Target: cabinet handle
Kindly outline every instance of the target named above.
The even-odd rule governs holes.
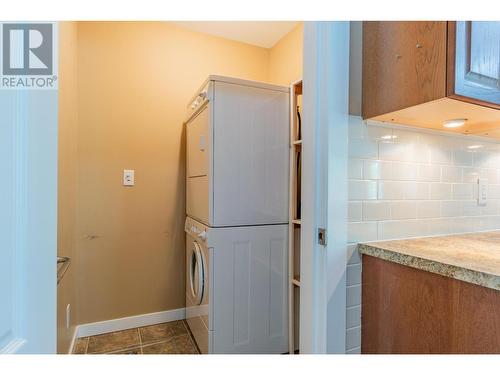
[[[416,49],[417,47],[418,49],[423,47],[421,44],[417,43],[416,45]]]

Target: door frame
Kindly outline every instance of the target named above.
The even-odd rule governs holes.
[[[301,281],[300,326],[300,353],[345,353],[346,325],[346,255],[347,233],[347,169],[348,151],[347,146],[349,83],[349,21],[336,21],[334,22],[306,22],[304,26],[303,94],[303,169],[302,200]],[[327,228],[327,246],[318,244],[318,228]]]
[[[12,145],[12,183],[2,184],[0,192],[10,194],[12,198],[10,217],[12,221],[11,241],[3,250],[2,256],[11,256],[10,292],[12,296],[11,305],[11,324],[7,334],[5,331],[0,344],[0,353],[11,353],[51,354],[56,352],[56,302],[57,274],[56,270],[57,248],[57,91],[27,90],[13,90],[2,95],[12,95],[14,105],[11,126],[13,130]]]

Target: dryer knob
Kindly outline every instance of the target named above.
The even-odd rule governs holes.
[[[203,241],[205,241],[206,237],[206,231],[202,231],[198,233],[198,238]]]

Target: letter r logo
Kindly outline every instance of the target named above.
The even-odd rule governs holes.
[[[52,75],[53,69],[53,43],[52,24],[3,24],[3,36],[2,40],[3,50],[3,75]]]

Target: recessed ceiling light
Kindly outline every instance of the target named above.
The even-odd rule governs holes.
[[[447,128],[455,128],[463,126],[467,120],[468,119],[449,119],[451,120],[447,120],[443,121],[443,126]]]
[[[384,140],[392,140],[397,138],[397,135],[386,135],[379,137]]]
[[[466,148],[470,149],[478,149],[483,147],[483,145],[471,145]]]

